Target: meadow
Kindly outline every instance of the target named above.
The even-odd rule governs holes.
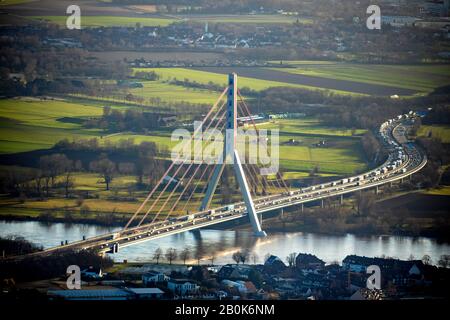
[[[111,27],[116,26],[131,27],[135,27],[138,23],[141,26],[154,27],[158,26],[165,27],[178,20],[172,18],[150,17],[135,17],[113,16],[81,16],[81,27]],[[67,16],[33,16],[29,18],[38,20],[42,20],[57,24],[61,26],[66,26]]]
[[[418,135],[427,137],[431,135],[431,137],[438,138],[444,143],[450,143],[450,126],[446,125],[421,125],[418,132]]]
[[[295,74],[318,77],[335,80],[339,80],[356,81],[362,83],[387,86],[406,89],[415,90],[423,94],[428,93],[441,86],[450,85],[450,65],[369,65],[346,63],[333,63],[326,61],[282,61],[283,65],[288,65],[293,68],[273,68],[276,70]]]
[[[93,116],[98,116],[102,114],[102,108],[98,107],[56,100],[44,100],[25,98],[23,99],[12,99],[0,100],[0,153],[12,153],[28,151],[39,149],[51,148],[56,142],[64,138],[72,139],[76,138],[100,136],[100,131],[93,129],[85,129],[77,122],[81,119]]]
[[[278,129],[280,134],[279,138],[280,142],[279,150],[281,167],[290,174],[298,173],[307,174],[317,166],[322,174],[341,175],[352,174],[357,171],[362,171],[367,167],[361,148],[359,139],[366,130],[344,130],[337,128],[333,128],[322,126],[317,119],[306,118],[304,119],[281,119],[271,123],[260,125],[257,128],[266,129]],[[171,141],[171,137],[170,133],[156,132],[149,135],[142,135],[126,133],[114,135],[110,137],[104,137],[103,142],[109,141],[114,143],[122,139],[133,139],[134,143],[139,143],[143,141],[150,141],[166,147],[170,150],[179,142]],[[315,145],[321,141],[325,141],[325,146],[319,147]],[[289,143],[290,140],[295,140],[295,143]]]
[[[299,17],[291,15],[269,14],[247,15],[217,15],[201,14],[195,15],[180,15],[179,17],[190,21],[201,22],[216,23],[239,24],[255,24],[259,25],[272,24],[291,24],[297,22],[303,24],[309,24],[313,22],[313,20],[308,18]]]
[[[215,84],[221,85],[225,88],[227,81],[227,77],[223,74],[204,71],[181,68],[134,68],[132,72],[154,72],[158,74],[161,80],[169,81],[174,79],[181,80],[189,79],[189,81],[204,84],[214,83]],[[298,85],[281,82],[264,80],[244,77],[238,77],[238,84],[240,88],[245,87],[258,91],[268,89],[266,88],[283,86],[300,87]]]
[[[199,104],[213,104],[217,100],[219,93],[217,92],[203,89],[191,88],[170,84],[162,81],[142,81],[143,88],[135,88],[128,91],[134,95],[145,98],[156,99],[160,99],[166,102],[185,102]]]

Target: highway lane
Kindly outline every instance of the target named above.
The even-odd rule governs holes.
[[[403,115],[402,118],[392,119],[386,122],[380,127],[379,136],[384,146],[390,153],[383,164],[365,173],[343,179],[291,191],[280,194],[267,196],[254,199],[255,207],[258,213],[262,213],[308,202],[315,201],[330,197],[335,197],[365,189],[372,188],[408,177],[424,167],[427,160],[425,155],[419,150],[415,144],[407,140],[406,134],[414,119],[414,115]],[[205,227],[241,218],[246,216],[246,208],[244,202],[240,202],[196,213],[189,215],[127,229],[120,232],[106,234],[48,249],[30,255],[48,255],[60,251],[71,249],[77,250],[92,249],[102,252],[116,252],[120,248],[186,231]]]

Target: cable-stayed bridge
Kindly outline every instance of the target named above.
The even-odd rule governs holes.
[[[299,189],[291,189],[278,172],[273,173],[271,179],[261,173],[257,162],[246,161],[247,154],[239,153],[238,140],[239,119],[244,119],[250,123],[255,133],[258,145],[262,138],[250,112],[237,87],[237,74],[229,74],[228,85],[205,116],[200,127],[194,129],[194,143],[197,130],[208,129],[226,133],[222,142],[221,151],[217,158],[224,160],[209,164],[190,159],[175,159],[134,213],[122,230],[62,245],[31,254],[32,255],[47,255],[66,250],[95,250],[101,253],[109,252],[114,253],[125,247],[179,233],[246,217],[251,223],[255,236],[266,236],[261,226],[261,219],[263,213],[297,205],[302,212],[304,203],[318,201],[322,206],[325,198],[336,197],[343,201],[343,195],[365,189],[374,188],[378,193],[378,187],[410,176],[424,167],[427,161],[426,157],[417,146],[406,138],[406,132],[409,125],[416,119],[412,112],[387,121],[380,126],[379,137],[388,152],[388,157],[382,165],[365,173],[334,181]],[[233,168],[235,179],[243,201],[216,207],[211,206],[216,189],[227,165]],[[196,212],[188,212],[186,208],[198,199],[199,195],[203,196]],[[267,143],[263,143],[266,153],[270,155]]]

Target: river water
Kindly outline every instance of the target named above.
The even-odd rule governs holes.
[[[411,254],[418,259],[427,254],[431,257],[434,264],[439,260],[440,255],[450,254],[450,243],[440,243],[433,239],[422,237],[392,236],[373,236],[363,237],[350,234],[339,236],[297,232],[269,234],[266,238],[255,238],[250,231],[217,230],[207,229],[198,231],[183,233],[121,249],[119,253],[110,256],[118,262],[126,259],[131,262],[146,261],[151,261],[155,249],[159,247],[163,250],[172,247],[180,251],[188,246],[192,257],[203,256],[203,263],[210,263],[210,258],[214,256],[214,263],[220,264],[233,262],[231,257],[234,251],[245,249],[252,253],[250,262],[262,263],[268,253],[274,254],[285,260],[288,254],[293,252],[312,253],[328,263],[335,261],[341,262],[348,255],[352,254],[370,256],[388,256],[406,260]],[[59,245],[62,240],[74,241],[82,239],[83,235],[89,237],[120,229],[114,228],[83,224],[47,223],[32,221],[0,221],[0,236],[19,235],[32,242],[41,245],[45,248]]]

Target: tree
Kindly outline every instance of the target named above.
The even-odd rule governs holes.
[[[244,265],[247,260],[249,256],[249,252],[246,250],[241,252],[240,253],[240,258],[239,256],[241,263],[242,261],[242,265],[243,263]]]
[[[180,258],[183,260],[183,264],[186,265],[186,260],[189,259],[190,255],[190,251],[187,247],[183,249],[180,254]]]
[[[90,162],[90,169],[95,172],[99,173],[104,180],[106,185],[106,190],[109,190],[110,183],[113,181],[114,176],[116,172],[116,164],[107,158],[105,157],[99,160]]]
[[[432,261],[431,257],[428,255],[424,255],[422,258],[422,260],[423,264],[427,265],[431,265]]]
[[[448,268],[450,265],[450,255],[441,255],[440,258],[439,262],[438,260],[438,265],[443,268]]]
[[[215,264],[214,263],[214,261],[216,257],[214,252],[213,252],[210,257],[211,265]]]
[[[154,252],[153,257],[154,261],[155,259],[158,265],[159,263],[159,261],[163,253],[161,248],[158,247]]]
[[[177,255],[177,252],[175,248],[168,248],[165,254],[166,260],[169,261],[169,264],[172,264],[172,261],[176,259]]]
[[[287,264],[288,262],[289,267],[295,267],[296,261],[296,253],[294,252],[292,253],[290,253],[286,258]]]
[[[65,197],[68,198],[71,189],[74,185],[74,179],[72,176],[72,172],[68,170],[64,176],[63,184],[64,184],[65,193]]]
[[[248,279],[258,288],[260,288],[263,284],[263,277],[259,271],[253,269],[249,272]]]
[[[56,177],[62,173],[71,170],[72,166],[72,161],[67,158],[65,154],[51,154],[53,155],[43,156],[39,158],[39,164],[44,180],[46,191],[47,196],[49,196],[49,192],[50,184],[53,188],[55,181]]]
[[[253,264],[257,264],[259,257],[254,251],[251,255],[251,258],[253,262]]]
[[[233,253],[232,258],[238,265],[241,260],[240,259],[241,253],[240,251],[237,251]]]

